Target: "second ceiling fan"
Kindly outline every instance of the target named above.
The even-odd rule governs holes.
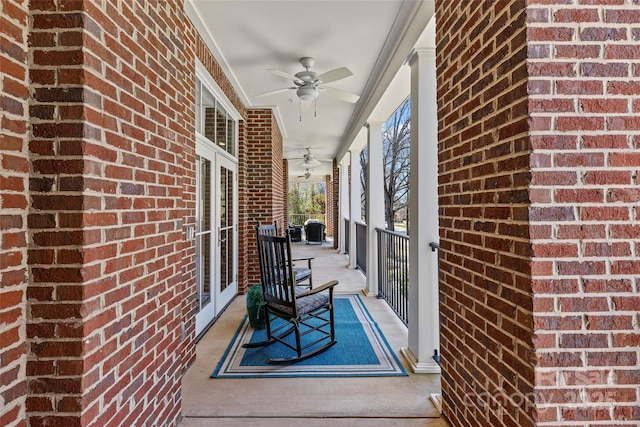
[[[294,86],[281,88],[273,90],[256,95],[256,97],[262,97],[272,95],[290,90],[295,90],[297,95],[301,102],[302,109],[302,101],[315,101],[320,92],[324,92],[328,95],[343,101],[354,103],[358,101],[359,96],[333,87],[324,86],[324,84],[336,81],[354,75],[347,67],[342,67],[320,74],[310,70],[313,66],[315,62],[314,58],[308,57],[302,57],[299,62],[306,69],[295,74],[291,74],[277,69],[267,69],[279,76],[293,81]]]

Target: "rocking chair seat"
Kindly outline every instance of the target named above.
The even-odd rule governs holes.
[[[293,270],[296,283],[299,283],[306,280],[311,278],[312,273],[311,269],[305,268],[294,268]]]
[[[296,297],[297,301],[297,307],[298,315],[304,315],[329,303],[329,294],[313,294],[302,297]],[[271,306],[282,313],[292,314],[292,307],[286,306],[275,303]],[[295,289],[298,296],[307,290],[299,286]]]

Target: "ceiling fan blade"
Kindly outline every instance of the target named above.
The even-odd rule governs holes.
[[[268,96],[287,91],[287,90],[296,89],[298,89],[295,87],[290,87],[286,88],[282,88],[258,94],[253,97],[255,98]]]
[[[346,67],[342,67],[324,73],[319,75],[316,79],[321,81],[323,83],[327,83],[336,81],[350,76],[354,74]]]
[[[336,88],[330,87],[323,87],[318,89],[324,89],[328,95],[333,97],[347,102],[354,103],[358,101],[360,97],[357,95]]]
[[[277,75],[286,79],[295,81],[299,81],[300,79],[294,75],[280,70],[274,69],[267,69],[267,71],[269,71]]]
[[[302,162],[296,163],[297,166],[302,169],[312,169],[321,165],[323,163],[321,163],[316,160],[312,161],[314,162],[306,162],[308,163]]]

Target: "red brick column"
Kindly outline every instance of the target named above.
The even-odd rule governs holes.
[[[332,175],[325,175],[325,217],[326,229],[325,231],[328,236],[333,236],[333,211],[332,206],[333,194]]]
[[[441,325],[442,385],[444,416],[455,426],[533,426],[535,417],[534,390],[533,298],[531,288],[531,250],[528,215],[529,207],[530,155],[529,151],[526,37],[526,2],[513,0],[497,2],[437,2],[437,43],[439,146],[439,190],[441,265],[440,303]]]
[[[335,158],[333,161],[332,180],[331,209],[332,222],[331,220],[332,228],[332,234],[334,238],[334,248],[337,249],[339,244],[339,198],[340,178],[340,174],[338,164]]]
[[[288,172],[289,174],[288,165],[288,160],[284,159],[282,161],[282,169],[283,185],[282,183],[283,191],[283,206],[285,211],[284,214],[284,219],[283,226],[286,225],[288,226],[289,218],[289,210],[288,212],[289,207],[288,200],[289,182],[288,177],[289,177]]]
[[[563,422],[572,422],[582,426],[637,424],[640,419],[640,374],[638,320],[640,301],[638,293],[640,234],[640,194],[637,175],[640,168],[640,10],[636,4],[597,2],[593,5],[578,6],[557,1],[531,5],[528,10],[529,90],[530,95],[532,167],[530,227],[533,249],[532,279],[536,354],[536,384],[538,426],[555,426]]]
[[[27,273],[28,175],[29,170],[28,153],[28,78],[28,71],[26,61],[28,56],[27,33],[28,14],[26,1],[9,1],[2,2],[2,15],[0,27],[0,105],[2,112],[0,139],[0,284],[0,373],[0,425],[20,425],[25,410],[26,388],[26,331],[24,319],[27,315],[25,304],[28,277]]]
[[[249,279],[249,263],[254,262],[249,253],[249,247],[255,239],[255,224],[250,224],[249,207],[249,198],[251,191],[248,184],[250,173],[248,166],[249,147],[247,143],[247,121],[241,121],[239,127],[238,177],[239,179],[238,188],[238,285],[239,293],[244,293],[250,284]]]
[[[28,388],[27,415],[28,425],[133,425],[174,424],[179,417],[181,404],[181,380],[184,367],[183,353],[189,353],[193,317],[185,313],[193,304],[193,252],[191,243],[185,242],[184,226],[193,221],[194,157],[193,108],[183,108],[195,104],[193,46],[184,40],[193,40],[193,32],[184,18],[181,2],[62,2],[30,2],[32,17],[30,79],[32,83],[31,197],[29,266],[32,281],[29,285],[27,327],[28,338],[27,359]]]
[[[578,6],[572,2],[443,2],[438,2],[438,62],[441,240],[441,300],[444,415],[456,425],[579,426],[635,425],[640,418],[638,389],[639,377],[637,314],[640,309],[637,287],[639,236],[637,222],[640,198],[636,177],[640,164],[640,102],[640,31],[635,30],[640,14],[635,6],[605,2]]]
[[[257,262],[257,256],[255,238],[255,227],[257,221],[268,224],[276,220],[280,229],[285,225],[285,217],[284,176],[282,152],[282,138],[279,128],[271,110],[267,109],[247,110],[247,144],[249,148],[247,154],[247,212],[248,224],[247,253],[248,258],[247,273],[249,284],[259,283],[260,279],[259,266]]]

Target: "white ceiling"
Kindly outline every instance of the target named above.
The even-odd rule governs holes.
[[[317,160],[328,159],[320,166],[312,169],[312,180],[324,180],[324,176],[331,173],[331,158],[341,159],[366,121],[385,120],[409,94],[409,68],[403,65],[433,14],[433,1],[405,0],[186,0],[185,9],[246,106],[252,108],[273,108],[284,136],[284,157],[290,160],[289,173],[291,182],[305,172],[295,164],[309,146]],[[360,95],[360,100],[353,104],[320,93],[317,99],[317,114],[315,118],[312,105],[301,113],[299,101],[293,90],[265,97],[255,98],[257,94],[280,88],[293,86],[292,82],[266,70],[277,69],[292,74],[304,70],[298,59],[306,56],[314,57],[316,63],[311,70],[319,74],[344,66],[350,69],[355,75],[326,85]]]

